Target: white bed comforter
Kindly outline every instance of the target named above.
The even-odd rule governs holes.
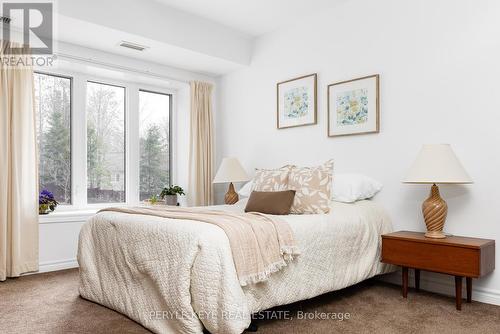
[[[301,254],[285,268],[271,276],[268,281],[244,287],[239,286],[228,240],[223,230],[214,225],[198,222],[110,212],[102,212],[90,219],[83,227],[80,234],[78,257],[80,268],[80,296],[122,313],[156,333],[201,333],[204,325],[211,333],[241,333],[250,323],[250,314],[272,307],[310,298],[355,284],[366,279],[388,271],[390,267],[380,263],[381,235],[392,230],[390,220],[380,206],[370,201],[362,201],[354,204],[332,203],[331,213],[323,215],[291,215],[283,217],[290,225],[295,234]],[[243,205],[217,206],[218,210],[243,211]]]

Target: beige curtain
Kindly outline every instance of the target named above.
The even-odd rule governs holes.
[[[213,130],[212,99],[213,84],[201,82],[191,82],[191,102],[190,125],[189,186],[188,200],[190,205],[195,206],[209,205],[213,203],[213,189],[212,185],[213,177]]]
[[[31,68],[27,67],[4,65],[0,60],[0,282],[9,277],[16,277],[23,273],[38,270],[38,175],[38,171],[34,104],[33,83],[33,73]],[[8,43],[0,40],[0,57],[3,57]]]

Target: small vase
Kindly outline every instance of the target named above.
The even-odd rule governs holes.
[[[166,195],[165,198],[165,204],[171,206],[176,206],[177,204],[177,195]]]
[[[39,207],[39,214],[44,215],[49,213],[50,211],[49,205],[45,204],[40,204]]]

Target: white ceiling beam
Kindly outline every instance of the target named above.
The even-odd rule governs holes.
[[[161,4],[154,1],[144,0],[140,1],[134,0],[59,0],[55,8],[59,15],[69,17],[127,33],[139,36],[162,43],[223,60],[242,65],[250,64],[253,40],[250,36],[209,20]]]

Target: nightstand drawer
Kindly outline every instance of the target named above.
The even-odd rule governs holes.
[[[481,258],[480,249],[466,248],[444,245],[415,242],[410,242],[406,240],[389,239],[383,238],[382,261],[387,263],[437,272],[462,276],[473,277],[479,277],[481,274],[480,268]]]
[[[459,276],[472,277],[480,277],[493,271],[495,267],[495,241],[490,239],[471,238],[458,236],[450,236],[444,239],[438,239],[426,238],[423,233],[406,231],[400,231],[382,235],[382,262],[388,263],[405,267],[420,269]]]

